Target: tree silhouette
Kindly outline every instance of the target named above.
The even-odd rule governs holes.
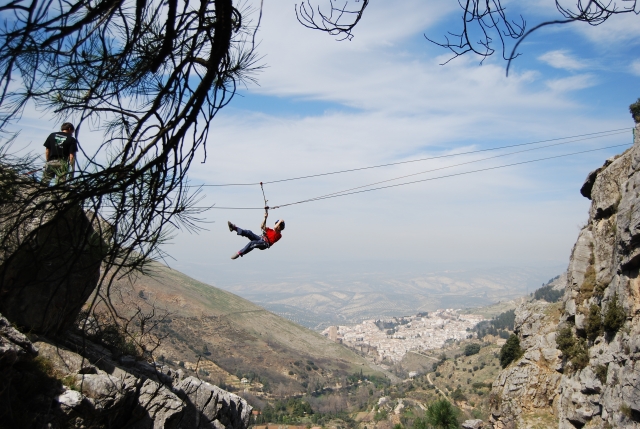
[[[110,245],[101,249],[104,262],[97,299],[104,299],[115,316],[115,308],[108,304],[114,280],[143,269],[151,259],[163,257],[160,246],[175,228],[198,229],[198,191],[188,186],[187,173],[199,149],[206,160],[206,143],[211,121],[217,112],[228,103],[239,83],[247,80],[258,67],[253,35],[260,22],[253,24],[244,17],[251,14],[251,9],[238,10],[231,0],[203,0],[196,2],[129,0],[11,0],[0,5],[4,20],[0,24],[0,135],[4,144],[0,150],[0,178],[3,191],[1,249],[11,248],[24,229],[38,220],[42,221],[81,207],[94,225],[110,225],[100,232]],[[27,107],[50,113],[61,122],[73,122],[77,135],[81,128],[90,127],[103,135],[101,141],[79,149],[83,160],[72,179],[50,187],[39,185],[31,175],[37,167],[35,158],[11,156],[11,145],[17,135],[8,132]],[[81,259],[86,246],[81,243],[72,249],[65,249],[69,259]],[[62,273],[61,282],[73,272]]]
[[[445,64],[457,57],[470,53],[485,59],[500,50],[503,58],[508,61],[507,74],[512,60],[520,55],[517,50],[521,42],[533,32],[545,26],[566,24],[573,22],[583,22],[593,26],[601,25],[613,15],[629,13],[640,14],[640,10],[636,10],[638,0],[623,0],[620,5],[615,2],[599,0],[576,0],[573,7],[564,6],[560,0],[554,1],[560,16],[559,19],[542,22],[528,29],[524,18],[520,16],[516,19],[511,19],[507,14],[501,0],[467,0],[460,2],[462,23],[459,32],[449,32],[441,43],[425,36],[427,40],[451,51],[453,55]],[[296,6],[296,13],[299,21],[306,27],[326,32],[341,39],[351,39],[356,25],[360,22],[369,3],[369,0],[337,2],[333,0],[313,2],[306,0]],[[516,42],[509,50],[509,40]]]

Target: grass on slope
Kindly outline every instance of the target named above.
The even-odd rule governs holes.
[[[272,391],[279,387],[292,393],[306,391],[334,383],[342,377],[362,370],[366,373],[375,373],[363,358],[341,345],[330,341],[324,336],[271,313],[252,303],[231,293],[212,287],[159,264],[153,264],[153,275],[140,276],[132,282],[124,280],[118,283],[118,292],[123,298],[119,307],[124,313],[137,307],[149,309],[153,307],[169,313],[164,322],[159,325],[159,332],[167,337],[155,354],[167,361],[188,368],[198,368],[199,375],[213,382],[231,382],[230,374],[237,376],[235,383],[241,376],[256,380],[256,386],[268,385]]]

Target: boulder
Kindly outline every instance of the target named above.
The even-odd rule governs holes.
[[[203,426],[189,426],[185,420],[185,412],[188,408],[187,404],[183,401],[174,393],[166,387],[159,384],[151,380],[146,380],[140,389],[140,393],[137,400],[137,406],[133,413],[134,416],[138,416],[139,420],[134,424],[128,427],[136,428],[171,429],[183,428],[186,429],[205,427]],[[245,425],[242,429],[246,429]]]
[[[183,423],[188,427],[219,429],[243,429],[248,426],[252,408],[243,398],[223,390],[218,387],[193,377],[187,377],[178,384],[175,389],[183,400],[187,403],[187,410]]]
[[[473,419],[475,420],[467,420],[461,424],[463,429],[481,429],[484,427],[484,423],[482,420],[478,419]]]
[[[84,211],[78,206],[65,206],[59,202],[41,201],[35,198],[25,205],[5,204],[0,210],[0,312],[12,322],[33,332],[51,335],[56,335],[68,329],[74,322],[79,312],[99,281],[101,260],[108,249],[108,238],[111,233],[110,227],[94,215]]]

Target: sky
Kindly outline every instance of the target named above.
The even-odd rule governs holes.
[[[485,60],[467,55],[440,66],[452,55],[424,38],[442,40],[447,31],[455,32],[460,24],[460,9],[455,0],[407,0],[400,2],[372,1],[351,40],[341,41],[330,35],[304,28],[296,20],[293,1],[273,0],[265,2],[258,38],[262,69],[215,118],[207,146],[206,163],[195,162],[190,174],[191,184],[254,183],[613,130],[623,129],[622,133],[481,161],[507,151],[472,154],[268,185],[263,188],[270,205],[279,205],[392,178],[471,161],[479,162],[415,176],[421,179],[632,142],[632,121],[627,107],[640,96],[640,17],[633,13],[615,17],[597,28],[579,23],[542,29],[523,42],[507,78],[505,62],[497,55]],[[260,279],[273,284],[293,274],[315,276],[372,272],[391,277],[400,270],[421,272],[478,267],[540,267],[542,275],[566,265],[580,228],[586,222],[589,203],[578,191],[588,173],[625,148],[620,147],[577,155],[285,207],[269,212],[269,224],[286,219],[284,237],[271,250],[255,251],[235,261],[229,258],[247,242],[228,230],[227,221],[257,232],[263,215],[260,210],[208,210],[202,217],[204,230],[196,234],[178,230],[166,248],[168,265],[196,278],[233,291],[233,285]],[[259,185],[238,187],[203,187],[201,206],[261,207],[264,201]],[[559,18],[552,0],[503,2],[515,17],[522,13],[529,27],[545,20]],[[21,137],[27,146],[38,150],[47,133],[60,127],[43,114],[25,112]],[[97,138],[87,130],[78,140]],[[242,3],[255,10],[257,2]]]

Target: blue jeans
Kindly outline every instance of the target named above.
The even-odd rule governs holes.
[[[238,227],[236,227],[237,234],[248,238],[251,241],[242,249],[238,253],[241,257],[256,248],[262,250],[267,249],[269,246],[262,236],[258,236],[258,235],[249,230],[244,230]]]

